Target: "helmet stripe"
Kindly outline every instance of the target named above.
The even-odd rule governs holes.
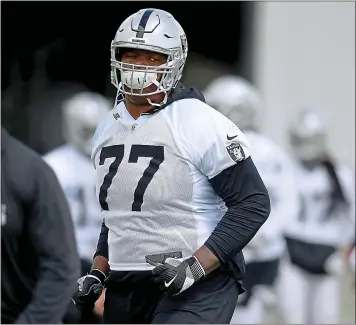
[[[144,13],[139,23],[138,30],[136,34],[136,38],[143,38],[145,32],[145,28],[147,23],[150,16],[154,10],[152,9],[147,9]]]

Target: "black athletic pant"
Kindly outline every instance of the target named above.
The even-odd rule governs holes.
[[[164,295],[153,281],[151,272],[145,271],[111,272],[107,281],[107,285],[104,308],[103,323],[112,324],[186,324],[229,324],[234,311],[240,290],[236,281],[229,275],[217,270],[180,294],[175,296]]]

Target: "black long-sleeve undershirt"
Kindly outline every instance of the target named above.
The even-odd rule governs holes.
[[[105,220],[103,220],[99,237],[96,251],[94,255],[94,259],[97,256],[102,256],[108,258],[109,254],[108,249],[108,233],[109,229],[108,228],[105,224]]]
[[[233,257],[242,250],[255,235],[259,229],[268,218],[270,211],[270,202],[268,192],[253,162],[251,156],[227,169],[211,179],[210,182],[214,190],[222,199],[228,209],[208,239],[205,244],[219,259],[222,264],[226,263]]]

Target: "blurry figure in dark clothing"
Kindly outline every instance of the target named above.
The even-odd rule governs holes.
[[[11,136],[2,128],[1,135],[1,226],[1,279],[2,283],[1,306],[1,323],[23,323],[39,324],[60,323],[66,310],[68,302],[75,288],[77,278],[80,273],[80,262],[76,247],[72,220],[66,199],[54,173],[38,154]]]

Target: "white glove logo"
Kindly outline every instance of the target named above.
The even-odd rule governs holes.
[[[173,282],[177,276],[179,274],[177,274],[171,279],[173,280],[170,280],[167,284],[166,280],[165,283],[164,282],[165,286],[165,287],[169,287]]]

